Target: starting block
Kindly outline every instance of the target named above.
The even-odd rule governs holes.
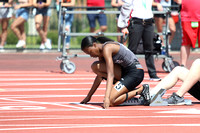
[[[158,93],[156,95],[152,96],[151,101],[149,106],[168,106],[168,104],[166,100],[165,102],[162,98],[162,96],[166,93],[166,89],[160,89]],[[192,105],[192,101],[188,99],[184,99],[184,101],[185,103],[181,105]]]
[[[160,89],[157,94],[156,93],[153,97],[152,95],[151,101],[149,106],[168,106],[168,102],[163,100],[162,97],[166,92],[166,89]]]

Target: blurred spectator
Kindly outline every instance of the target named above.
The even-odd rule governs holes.
[[[1,2],[0,3],[0,23],[2,28],[2,32],[0,38],[0,52],[3,52],[4,50],[4,45],[6,41],[7,37],[7,32],[9,19],[12,17],[12,9],[10,8],[12,5],[12,0],[5,0]]]
[[[14,9],[16,10],[16,18],[12,24],[11,23],[11,28],[13,32],[14,32],[18,39],[18,43],[16,44],[16,48],[25,48],[26,46],[26,35],[24,27],[25,22],[28,20],[29,14],[29,7],[33,6],[32,5],[32,0],[18,0],[18,4],[14,5]]]
[[[105,32],[107,29],[107,18],[105,14],[99,13],[101,14],[87,14],[87,15],[89,22],[90,28],[90,32],[94,32],[96,33],[101,32]],[[105,0],[87,0],[87,6],[91,8],[86,9],[89,11],[95,11],[105,9],[101,7],[105,7]],[[100,26],[100,29],[99,29],[95,31],[96,23],[95,24],[96,20],[97,18]],[[95,8],[92,8],[93,7]]]
[[[181,56],[181,62],[180,60],[181,65],[186,66],[188,58],[189,58],[190,53],[190,49],[191,47],[195,48],[196,44],[197,37],[198,39],[198,47],[200,47],[200,10],[199,6],[200,4],[200,0],[191,0],[193,1],[185,0],[173,0],[179,4],[181,4],[181,11],[180,9],[181,16],[182,34],[182,40],[180,56]]]
[[[66,32],[70,33],[71,32],[71,28],[73,20],[73,16],[75,15],[71,14],[65,14],[65,28]],[[62,0],[61,2],[61,6],[66,8],[65,9],[65,10],[69,10],[69,11],[73,10],[73,8],[69,8],[75,6],[75,0]],[[66,39],[65,43],[67,44],[65,44],[67,52],[69,52],[70,44],[70,42],[71,36],[66,36],[65,40]],[[58,13],[60,7],[59,6],[59,0],[57,0],[56,4],[57,2],[56,8]],[[62,22],[62,17],[63,19],[62,15],[61,18],[59,18]]]
[[[48,26],[51,14],[51,10],[49,6],[50,6],[51,2],[51,0],[33,0],[33,6],[36,7],[36,11],[35,20],[36,29],[38,32],[41,38],[41,41],[40,50],[44,50],[46,47],[48,50],[52,49],[51,40],[47,38],[47,34]],[[42,21],[43,23],[43,28],[42,25]]]
[[[163,33],[163,23],[165,22],[166,18],[166,14],[154,14],[155,22],[157,28],[157,32],[159,33]],[[172,17],[171,16],[170,14],[168,21],[169,25],[169,27],[171,34],[169,38],[169,46],[168,44],[169,51],[171,48],[171,43],[174,37],[176,30],[175,22],[174,21]],[[154,0],[156,4],[160,4],[156,6],[160,8],[157,8],[158,11],[162,11],[167,10],[165,9],[171,7],[171,0]],[[164,46],[165,46],[164,43],[163,35],[160,35],[161,38],[163,43],[161,44]]]
[[[121,7],[123,4],[122,0],[111,0],[111,6],[113,7],[117,7],[120,12]],[[122,36],[117,36],[117,40],[118,42],[122,42],[121,37]],[[117,27],[117,32],[120,33],[121,32],[119,27]],[[116,22],[117,21],[118,21],[119,14],[117,14]]]

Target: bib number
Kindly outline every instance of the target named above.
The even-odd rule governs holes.
[[[122,88],[123,90],[124,85],[120,82],[119,82],[113,87],[119,92]]]
[[[196,28],[199,27],[199,23],[197,22],[191,22],[191,26],[192,28]]]

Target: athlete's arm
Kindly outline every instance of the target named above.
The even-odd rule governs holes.
[[[102,80],[102,78],[98,76],[97,75],[92,86],[90,90],[85,99],[81,102],[79,103],[84,104],[85,104],[90,101],[92,96],[95,92],[99,86]]]
[[[107,77],[106,90],[104,100],[104,108],[107,109],[110,105],[110,95],[113,84],[114,76],[114,65],[112,57],[113,52],[114,48],[112,43],[111,45],[107,44],[108,45],[104,46],[103,50],[103,54],[106,64],[107,73]]]

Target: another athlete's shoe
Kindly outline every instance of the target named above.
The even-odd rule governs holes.
[[[179,96],[175,93],[173,93],[169,98],[165,99],[168,103],[168,105],[185,105],[185,102],[184,97],[181,97]]]
[[[140,95],[142,95],[140,96],[144,98],[144,105],[148,106],[150,104],[151,96],[150,98],[149,85],[148,84],[144,84],[143,87],[143,89]]]

